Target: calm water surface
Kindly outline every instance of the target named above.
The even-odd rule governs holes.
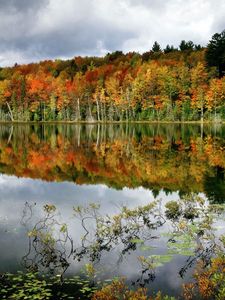
[[[183,282],[190,281],[199,251],[195,249],[184,249],[183,253],[174,253],[170,258],[173,249],[168,249],[168,241],[175,230],[175,223],[165,219],[165,205],[168,201],[175,200],[192,195],[199,195],[209,203],[223,204],[225,199],[225,127],[221,125],[212,126],[184,125],[69,125],[16,126],[0,125],[0,272],[14,272],[31,267],[43,272],[65,273],[67,275],[79,274],[86,264],[91,262],[94,266],[97,278],[104,279],[125,275],[129,284],[146,286],[151,291],[161,290],[172,295],[178,295]],[[96,218],[109,218],[127,209],[132,210],[138,207],[143,207],[154,201],[158,201],[154,212],[149,215],[151,226],[136,217],[126,218],[121,221],[120,233],[112,232],[112,236],[106,241],[100,241],[102,247],[96,249],[96,241],[100,242],[96,229]],[[61,259],[46,263],[43,252],[43,245],[28,242],[33,238],[28,233],[46,221],[44,231],[49,231],[57,241],[54,246]],[[46,204],[56,206],[50,223],[43,208]],[[215,220],[216,232],[222,232],[224,225],[224,216]],[[146,262],[139,257],[155,260],[153,268],[146,268]],[[79,215],[74,212],[73,207],[90,207]],[[63,236],[62,224],[66,224],[69,237]],[[92,203],[97,203],[98,207],[88,206]],[[210,239],[206,247],[210,248]],[[159,261],[164,256],[164,261]]]

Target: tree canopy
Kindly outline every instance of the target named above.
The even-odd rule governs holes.
[[[0,69],[0,121],[7,121],[96,121],[100,122],[111,121],[137,121],[141,120],[156,121],[195,121],[199,120],[220,121],[225,119],[225,76],[223,76],[224,69],[225,33],[215,34],[207,49],[195,44],[191,41],[181,41],[179,50],[168,44],[163,51],[158,42],[154,43],[152,49],[142,54],[135,52],[124,53],[120,51],[115,51],[102,57],[82,57],[78,56],[68,60],[50,60],[24,65],[16,65]],[[220,78],[216,76],[215,67],[219,68]]]

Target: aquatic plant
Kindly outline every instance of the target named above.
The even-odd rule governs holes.
[[[116,279],[118,280],[115,280],[110,284],[103,286],[101,290],[95,292],[92,297],[92,300],[121,300],[119,299],[128,300],[175,300],[175,298],[174,297],[164,296],[159,292],[154,296],[148,296],[147,291],[147,289],[143,288],[138,288],[137,290],[133,290],[128,287],[125,283],[125,279],[119,279],[121,280]]]

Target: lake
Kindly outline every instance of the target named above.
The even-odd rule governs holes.
[[[0,130],[0,273],[23,271],[27,270],[69,278],[75,275],[91,276],[94,281],[108,281],[116,277],[124,277],[129,287],[146,287],[149,294],[159,291],[172,296],[179,296],[182,292],[182,283],[193,282],[193,273],[200,260],[207,261],[214,256],[224,230],[225,176],[225,126],[221,124],[210,125],[162,124],[53,125],[9,125],[1,124]]]

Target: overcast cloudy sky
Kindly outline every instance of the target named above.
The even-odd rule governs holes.
[[[213,33],[222,31],[225,27],[225,0],[219,0],[0,0],[0,66],[11,65],[15,63],[23,63],[52,58],[68,58],[78,55],[103,55],[108,52],[116,50],[145,52],[150,49],[156,39],[163,47],[168,43],[177,46],[182,39],[189,40],[205,45]]]

